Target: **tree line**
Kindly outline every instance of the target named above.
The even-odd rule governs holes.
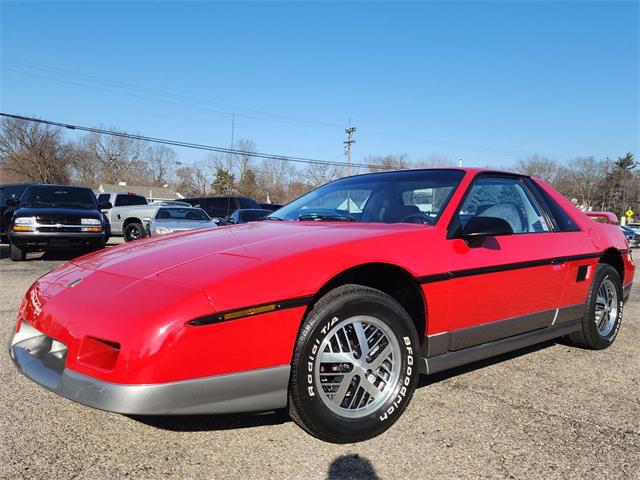
[[[369,167],[348,169],[342,166],[315,164],[299,167],[284,159],[257,159],[250,153],[258,151],[255,143],[249,139],[240,140],[233,148],[246,153],[238,154],[211,153],[200,161],[190,164],[182,164],[176,151],[169,147],[132,138],[90,133],[73,140],[66,138],[61,128],[6,117],[0,124],[0,183],[37,182],[81,185],[96,189],[101,184],[115,184],[125,181],[128,185],[167,186],[185,196],[238,194],[254,198],[262,202],[285,203],[320,185],[349,174],[398,169],[455,166],[456,162],[445,156],[430,155],[414,162],[407,154],[369,155],[361,161]],[[620,215],[629,208],[640,211],[640,174],[633,154],[629,152],[615,159],[587,157],[578,157],[566,163],[537,155],[517,160],[514,166],[503,168],[538,177],[548,182],[583,209],[610,210]]]

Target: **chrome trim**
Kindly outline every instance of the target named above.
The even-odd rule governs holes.
[[[20,329],[11,341],[10,354],[15,365],[22,374],[42,386],[66,398],[90,407],[118,413],[136,415],[215,414],[268,410],[286,407],[290,369],[289,365],[159,384],[117,384],[104,381],[64,368],[64,356],[61,363],[48,361],[48,356],[59,354],[62,344],[41,333],[23,322]],[[50,346],[46,354],[47,358],[33,347],[48,341]]]

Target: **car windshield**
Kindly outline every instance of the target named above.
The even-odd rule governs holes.
[[[162,208],[157,211],[156,220],[190,221],[210,221],[210,219],[206,213],[202,209],[188,208]]]
[[[445,207],[464,174],[461,170],[434,169],[430,170],[414,170],[387,172],[355,176],[334,181],[310,192],[266,217],[267,220],[306,221],[325,221],[434,224]]]
[[[20,206],[35,207],[57,207],[86,209],[97,209],[96,197],[91,190],[85,188],[54,186],[40,186],[29,188],[25,193]]]

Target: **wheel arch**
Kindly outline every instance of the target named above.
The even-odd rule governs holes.
[[[377,289],[389,295],[404,307],[412,319],[421,342],[426,332],[426,300],[422,289],[416,278],[404,268],[389,263],[373,262],[353,266],[336,274],[323,284],[321,288],[314,294],[312,302],[308,307],[305,316],[310,312],[316,302],[331,290],[345,284],[357,284]]]
[[[123,231],[125,227],[132,223],[138,223],[143,224],[142,220],[136,217],[129,217],[125,219],[123,223]]]
[[[624,262],[620,253],[617,249],[613,248],[608,248],[603,254],[600,258],[599,263],[603,263],[608,264],[615,268],[619,275],[621,280],[622,284],[624,284]]]

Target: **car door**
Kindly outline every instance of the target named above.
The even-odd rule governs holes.
[[[449,350],[456,350],[545,327],[554,322],[567,275],[566,264],[561,261],[567,250],[564,236],[555,231],[545,210],[539,205],[523,180],[517,176],[481,175],[473,181],[454,214],[447,236],[446,245],[450,279],[449,286],[449,329],[457,331],[450,342]],[[511,235],[488,237],[479,245],[468,242],[460,237],[467,220],[475,216],[496,217],[506,220],[514,231]]]

